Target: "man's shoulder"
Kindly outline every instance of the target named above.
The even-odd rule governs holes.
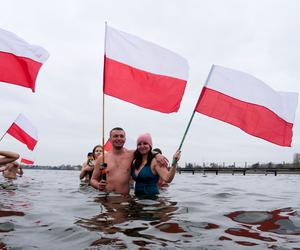
[[[125,150],[127,154],[132,154],[133,155],[135,150],[124,148],[124,150]]]
[[[130,150],[126,148],[123,148],[122,152],[121,153],[121,154],[119,153],[116,155],[120,155],[133,156],[134,152],[134,150]],[[104,153],[106,154],[104,155],[111,156],[115,156],[116,154],[115,155],[113,151],[109,151]]]

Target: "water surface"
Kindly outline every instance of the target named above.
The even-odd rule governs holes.
[[[245,175],[219,175],[185,174],[177,175],[171,185],[162,192],[156,200],[139,199],[133,196],[125,197],[117,195],[111,195],[107,196],[87,186],[80,186],[77,171],[25,170],[25,175],[12,183],[0,176],[0,248],[13,249],[148,249],[282,249],[300,249],[300,175]]]

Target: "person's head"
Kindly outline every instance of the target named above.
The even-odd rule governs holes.
[[[162,154],[162,151],[158,148],[154,148],[152,151],[156,152],[160,154]]]
[[[149,133],[145,133],[145,134],[140,135],[137,140],[137,149],[142,155],[147,154],[152,150],[152,139],[150,134]]]
[[[118,149],[122,149],[124,145],[126,140],[126,136],[125,132],[122,128],[118,127],[114,127],[110,132],[110,140],[113,148]]]
[[[137,148],[134,153],[134,158],[133,167],[137,169],[139,168],[142,163],[143,159],[143,155],[147,157],[147,161],[146,165],[151,164],[151,162],[154,157],[151,150],[152,150],[152,139],[150,134],[149,133],[145,133],[145,134],[140,135],[137,140]]]
[[[103,147],[101,145],[97,145],[93,148],[92,155],[94,159],[98,159],[96,158],[103,153]]]
[[[94,159],[93,152],[89,152],[87,155],[88,160],[93,160]]]

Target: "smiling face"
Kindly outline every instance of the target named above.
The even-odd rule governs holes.
[[[140,154],[145,155],[149,153],[151,149],[151,147],[147,142],[141,141],[137,144],[137,150],[138,150]]]
[[[93,151],[94,159],[97,159],[98,156],[102,154],[103,151],[101,146],[97,146]]]
[[[114,148],[119,150],[123,148],[124,145],[126,140],[125,131],[123,130],[112,130],[110,134],[110,140],[113,147]]]

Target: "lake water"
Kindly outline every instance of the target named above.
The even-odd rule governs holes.
[[[300,175],[245,175],[227,175],[177,174],[173,182],[166,190],[162,192],[157,200],[141,200],[134,197],[124,197],[116,195],[106,196],[89,187],[80,187],[77,171],[25,170],[24,176],[13,182],[8,182],[1,175],[0,180],[0,249],[135,249],[290,249],[300,249]]]

